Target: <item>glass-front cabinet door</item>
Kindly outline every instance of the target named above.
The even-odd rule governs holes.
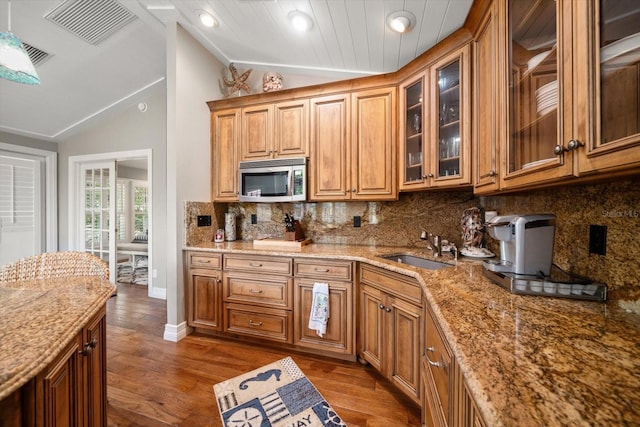
[[[575,14],[578,26],[590,29],[582,38],[576,39],[578,52],[589,52],[588,56],[576,56],[576,60],[580,61],[575,70],[577,80],[590,82],[587,86],[576,92],[580,115],[588,116],[590,120],[580,122],[580,145],[576,151],[578,154],[579,172],[584,175],[590,172],[626,168],[640,163],[640,0],[593,0],[577,2]]]
[[[571,137],[571,84],[564,85],[563,71],[571,71],[570,54],[567,63],[562,64],[565,47],[571,48],[571,31],[562,34],[563,28],[571,29],[571,13],[570,2],[550,0],[507,0],[506,4],[507,28],[507,95],[507,117],[506,170],[503,174],[502,188],[537,183],[573,174],[573,156],[565,156],[562,148]]]
[[[433,113],[430,118],[431,130],[430,136],[431,146],[431,162],[427,175],[431,180],[431,187],[447,187],[471,184],[470,167],[470,82],[468,75],[469,45],[463,47],[446,56],[437,62],[431,67],[432,97],[431,103]]]
[[[400,87],[400,122],[399,127],[401,168],[400,169],[400,191],[422,190],[429,188],[467,186],[471,184],[470,113],[469,47],[468,44],[435,61],[426,71],[406,80]]]
[[[423,72],[417,77],[413,78],[400,85],[400,118],[399,128],[400,154],[400,181],[399,190],[404,191],[423,188],[428,184],[425,174],[425,166],[426,158],[424,148],[425,140],[423,133],[424,116],[426,112],[423,106],[425,83],[425,76]]]

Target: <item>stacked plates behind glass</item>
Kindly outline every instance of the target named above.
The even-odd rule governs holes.
[[[557,108],[558,100],[558,81],[554,81],[540,87],[540,88],[536,90],[536,96],[537,108],[538,116],[542,116],[552,111]]]

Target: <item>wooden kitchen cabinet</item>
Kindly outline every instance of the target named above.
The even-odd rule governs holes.
[[[217,253],[187,251],[185,255],[186,259],[186,276],[185,285],[187,310],[187,324],[191,327],[214,331],[222,331],[222,255]]]
[[[311,131],[310,148],[311,154],[308,167],[309,187],[309,200],[344,200],[349,198],[350,186],[350,140],[351,136],[350,107],[350,98],[348,94],[338,94],[311,99]]]
[[[455,356],[429,304],[425,300],[424,307],[425,329],[425,341],[421,361],[422,417],[424,426],[431,427],[444,427],[448,426],[469,427],[485,427],[486,425],[468,388],[466,380],[462,372],[457,365]]]
[[[353,278],[354,264],[350,261],[338,261],[318,259],[295,258],[294,263],[294,345],[301,347],[316,350],[320,353],[355,361],[355,300]],[[329,284],[329,316],[326,331],[323,337],[318,336],[315,330],[308,329],[308,325],[313,299],[313,289],[315,281]]]
[[[396,87],[380,88],[311,99],[311,155],[309,164],[310,188],[310,200],[316,201],[329,200],[393,200],[397,199],[396,172]]]
[[[473,177],[474,193],[479,194],[494,192],[499,190],[501,169],[500,154],[499,115],[500,111],[501,91],[500,81],[497,73],[500,53],[498,46],[499,29],[497,14],[498,2],[492,2],[484,14],[474,35],[473,48],[473,106],[472,110],[473,138]]]
[[[401,142],[400,151],[400,191],[422,190],[431,188],[469,186],[471,182],[471,111],[470,46],[467,44],[439,58],[425,71],[409,78],[400,85],[401,108],[399,133]]]
[[[242,107],[241,159],[241,161],[288,157],[307,157],[309,150],[309,103],[306,99]]]
[[[351,94],[351,106],[352,110],[351,121],[351,163],[350,200],[397,200],[397,192],[396,125],[397,119],[396,90],[394,86],[385,88],[360,91]]]
[[[40,374],[22,390],[22,405],[24,412],[22,425],[53,426],[63,425],[70,426],[106,426],[106,321],[105,319],[106,311],[104,307],[78,334]],[[30,409],[35,414],[29,414]]]
[[[418,284],[414,279],[368,265],[360,265],[360,288],[359,339],[358,349],[360,357],[369,363],[416,403],[420,403],[420,353],[423,340],[421,290]]]
[[[224,332],[238,335],[291,344],[293,336],[293,291],[292,258],[255,255],[225,254],[223,261]]]
[[[429,427],[437,427],[453,425],[454,387],[454,359],[448,343],[427,303],[425,309],[425,330],[426,338],[422,358],[423,378],[425,390],[423,412],[424,424]]]
[[[229,109],[211,112],[211,136],[212,140],[211,145],[212,149],[211,154],[211,178],[212,200],[218,202],[231,202],[238,201],[238,172],[241,128],[240,127],[240,108]]]
[[[505,94],[503,112],[508,119],[504,124],[506,139],[500,148],[506,166],[501,175],[501,188],[506,190],[550,184],[569,178],[596,176],[605,173],[631,173],[640,163],[640,84],[638,55],[623,55],[617,47],[630,40],[637,50],[640,43],[640,27],[637,19],[624,19],[625,8],[593,0],[579,2],[546,0],[541,1],[497,0],[499,9],[502,36],[507,42],[498,48],[507,53],[501,65],[502,87],[511,89]]]

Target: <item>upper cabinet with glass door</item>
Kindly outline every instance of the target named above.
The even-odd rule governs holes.
[[[570,63],[562,64],[563,53],[571,47],[570,33],[565,36],[560,34],[564,22],[571,19],[570,10],[554,0],[508,0],[506,4],[508,53],[507,60],[508,97],[507,102],[507,141],[504,153],[506,157],[506,169],[503,174],[502,188],[537,183],[573,174],[572,158],[558,154],[556,147],[571,139],[571,106],[570,79],[565,86],[565,75],[561,72],[571,67]]]
[[[577,79],[588,82],[587,88],[576,88],[576,98],[580,109],[579,114],[590,118],[578,124],[579,144],[576,151],[578,155],[578,172],[582,175],[602,171],[629,170],[640,165],[640,0],[593,0],[576,3],[576,28],[585,27],[589,29],[585,37],[576,39],[577,46],[576,55]],[[588,52],[587,56],[580,56],[579,52]]]
[[[470,167],[470,125],[469,46],[468,44],[442,57],[431,65],[425,73],[410,79],[400,85],[401,108],[400,119],[400,146],[401,164],[400,191],[408,191],[439,187],[467,186],[471,184]]]
[[[470,164],[471,160],[470,139],[470,108],[471,104],[469,71],[469,45],[465,45],[442,58],[431,67],[432,96],[431,103],[434,113],[431,118],[430,130],[431,150],[431,162],[427,175],[431,180],[431,187],[442,187],[465,186],[471,184]]]
[[[539,185],[567,178],[574,178],[593,172],[628,169],[640,162],[639,105],[640,16],[638,12],[640,5],[637,0],[586,0],[577,2],[566,0],[505,0],[508,60],[506,65],[508,94],[506,102],[507,124],[505,151],[507,169],[502,173],[501,188],[506,189]]]
[[[400,144],[400,190],[404,191],[423,188],[427,185],[425,173],[425,164],[423,128],[425,110],[423,106],[424,86],[424,72],[417,76],[400,85],[400,130],[399,134]]]

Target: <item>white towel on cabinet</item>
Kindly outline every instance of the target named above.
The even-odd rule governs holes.
[[[313,295],[308,328],[316,331],[317,335],[321,337],[326,333],[326,327],[330,312],[329,307],[329,285],[326,283],[314,283],[313,290]]]

